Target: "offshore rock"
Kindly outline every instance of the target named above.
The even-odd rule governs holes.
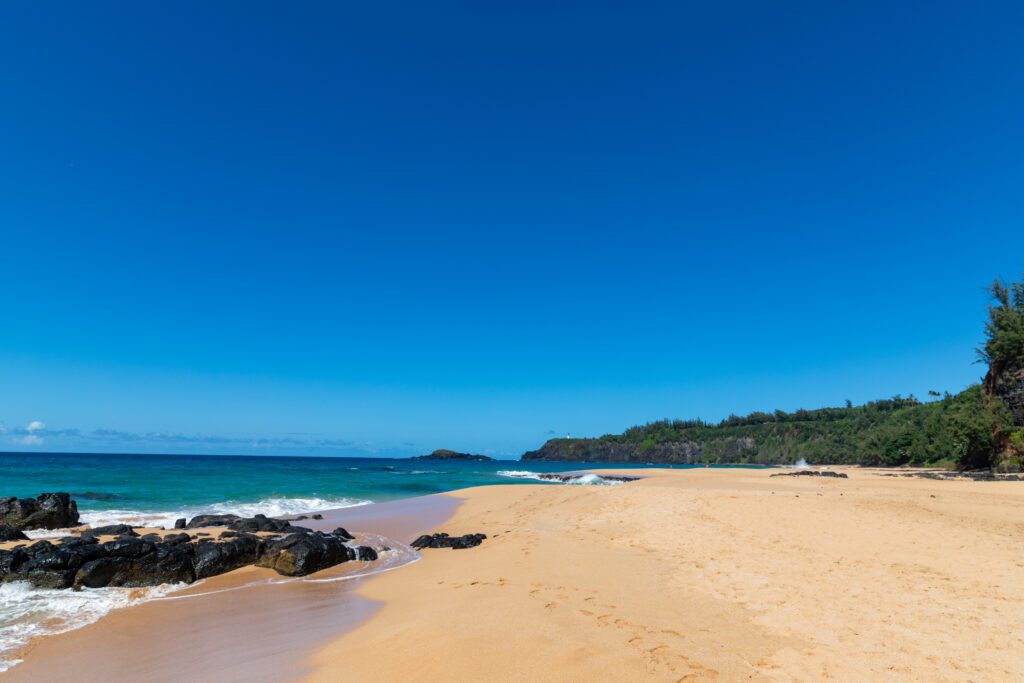
[[[33,499],[29,498],[19,499],[14,497],[0,498],[0,524],[8,525],[20,530],[31,529],[58,529],[76,526],[79,522],[79,515],[77,505],[67,493],[44,493]]]

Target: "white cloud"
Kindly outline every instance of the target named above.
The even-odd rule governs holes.
[[[29,435],[17,440],[17,443],[27,446],[37,446],[42,445],[44,441],[41,437],[34,435]]]
[[[41,421],[37,420],[33,420],[27,425],[26,430],[29,432],[33,432],[45,429],[46,425]]]

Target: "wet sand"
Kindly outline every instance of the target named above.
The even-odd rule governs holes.
[[[302,674],[310,654],[324,641],[360,624],[373,614],[379,604],[355,593],[363,578],[340,581],[320,580],[374,570],[374,563],[348,563],[308,577],[317,581],[289,580],[270,570],[249,567],[212,578],[165,598],[111,613],[95,623],[72,632],[38,639],[20,655],[25,661],[0,676],[6,682],[96,681],[199,682],[240,682],[294,680]],[[416,536],[444,522],[458,506],[457,499],[436,495],[324,512],[324,520],[303,520],[297,524],[327,531],[342,525],[354,533],[370,532],[408,543]]]

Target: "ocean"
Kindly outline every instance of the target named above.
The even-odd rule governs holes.
[[[387,501],[474,486],[498,484],[566,484],[540,481],[539,474],[572,471],[595,467],[595,463],[492,461],[444,461],[378,458],[11,453],[0,453],[0,496],[34,497],[43,492],[68,491],[77,502],[83,523],[94,526],[124,522],[136,526],[172,526],[175,519],[209,513],[280,516]],[[17,663],[17,653],[31,638],[79,628],[116,609],[149,600],[166,598],[181,586],[164,586],[145,589],[107,588],[77,591],[33,589],[25,583],[0,584],[0,673]],[[592,474],[573,477],[568,484],[589,485],[615,484]],[[33,539],[66,536],[59,530],[28,533]],[[384,558],[380,566],[401,562],[401,558]]]

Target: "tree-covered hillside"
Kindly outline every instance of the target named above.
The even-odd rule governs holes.
[[[992,287],[993,302],[985,328],[986,341],[978,356],[990,366],[985,382],[955,395],[931,393],[929,402],[899,396],[858,406],[832,407],[809,410],[761,412],[729,417],[714,425],[697,420],[663,420],[629,428],[621,434],[589,439],[553,439],[523,456],[524,460],[594,461],[603,462],[726,463],[788,464],[803,459],[815,464],[906,465],[951,465],[970,469],[999,464],[1018,469],[1024,452],[1024,283],[997,284]]]

